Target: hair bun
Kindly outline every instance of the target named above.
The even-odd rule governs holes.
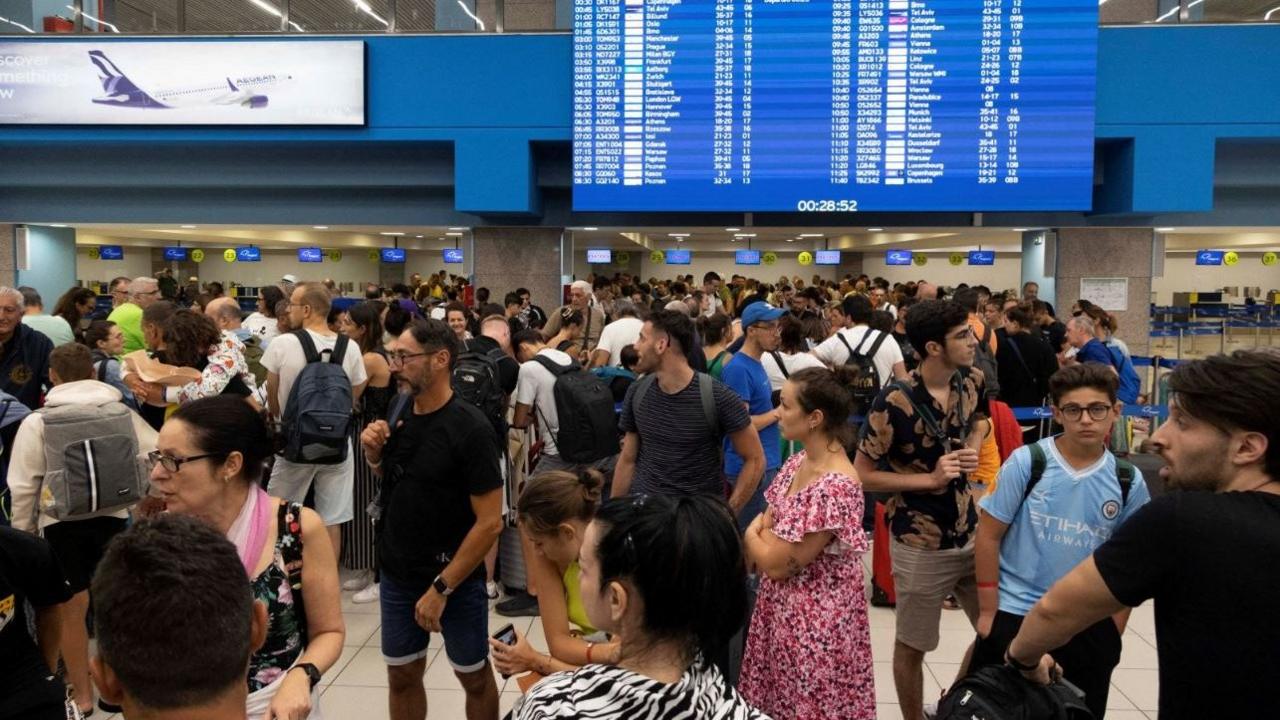
[[[582,486],[584,497],[589,501],[598,503],[601,499],[604,483],[604,479],[603,475],[600,471],[589,468],[579,472],[578,477],[579,484]]]

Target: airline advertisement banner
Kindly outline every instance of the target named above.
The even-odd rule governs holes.
[[[365,122],[365,55],[362,41],[180,42],[127,41],[91,42],[0,42],[0,124],[47,125],[206,125],[362,126]]]

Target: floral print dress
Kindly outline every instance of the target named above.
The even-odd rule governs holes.
[[[739,688],[748,701],[777,720],[802,719],[873,720],[876,716],[873,670],[863,568],[859,557],[870,549],[861,527],[863,500],[861,487],[856,479],[841,473],[826,473],[796,493],[788,495],[792,482],[806,455],[803,451],[789,458],[765,494],[773,517],[773,533],[783,540],[799,544],[808,533],[831,531],[836,535],[819,556],[798,575],[778,582],[762,575],[748,635]]]
[[[285,556],[299,554],[288,551],[294,546],[301,544],[301,504],[285,503],[280,506],[276,546],[271,564],[252,581],[253,599],[266,604],[268,620],[267,633],[262,647],[251,656],[248,673],[248,692],[253,693],[273,683],[289,670],[305,648],[303,633],[304,622],[298,615],[303,605],[296,601],[287,572]]]

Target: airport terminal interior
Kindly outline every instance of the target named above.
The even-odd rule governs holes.
[[[1108,315],[1140,381],[1140,397],[1124,406],[1125,453],[1152,458],[1150,437],[1169,417],[1166,377],[1180,364],[1240,350],[1280,349],[1280,88],[1280,0],[861,0],[217,0],[0,0],[0,286],[35,290],[47,315],[68,289],[87,288],[101,317],[113,312],[117,279],[172,278],[166,298],[200,308],[220,291],[248,318],[269,288],[322,280],[347,306],[394,289],[426,301],[425,315],[445,297],[403,285],[439,278],[473,314],[481,290],[497,305],[519,288],[550,313],[571,302],[575,281],[612,280],[616,290],[650,288],[646,304],[688,275],[690,293],[712,276],[737,289],[748,279],[777,292],[824,286],[823,306],[882,280],[892,299],[927,283],[952,296],[967,287],[1022,301],[1030,284],[1065,323],[1082,300]],[[342,590],[343,649],[314,685],[318,709],[292,719],[408,720],[392,714],[380,603],[357,582]],[[1109,684],[1107,719],[1163,718],[1156,612],[1150,600],[1133,609]],[[895,609],[866,606],[875,718],[916,720],[895,691]],[[965,664],[975,634],[964,611],[943,609],[937,647],[923,659],[923,701],[930,714]],[[455,668],[435,633],[424,656],[429,717],[472,719]],[[489,599],[488,636],[512,624],[538,653],[554,655],[536,610],[510,617],[496,611],[519,588],[509,584]],[[494,670],[503,718],[529,689]],[[499,566],[525,562],[513,517],[502,539]],[[3,598],[8,566],[0,563],[0,632],[13,615]],[[1041,422],[1048,408],[1015,408],[1024,424]],[[872,596],[873,550],[859,557]],[[513,464],[535,475],[527,445]],[[125,718],[108,703],[92,717]],[[1222,717],[1241,717],[1224,698]],[[1166,492],[1154,472],[1152,497]],[[342,563],[341,581],[360,575]]]

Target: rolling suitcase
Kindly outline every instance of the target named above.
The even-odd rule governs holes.
[[[896,602],[890,550],[891,537],[885,517],[885,507],[883,503],[876,502],[875,507],[875,523],[873,535],[872,562],[872,593],[870,601],[874,607],[894,607]]]

